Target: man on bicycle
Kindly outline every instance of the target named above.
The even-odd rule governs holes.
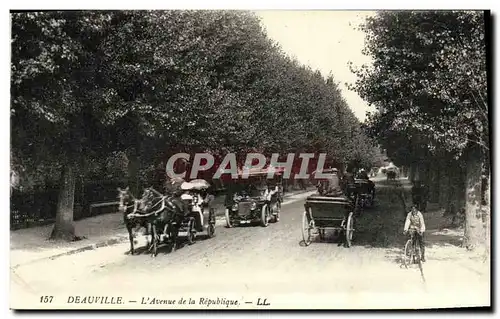
[[[425,248],[423,239],[423,235],[425,231],[425,224],[424,220],[423,215],[417,208],[416,204],[413,204],[410,211],[407,216],[405,221],[404,230],[403,234],[407,235],[408,231],[413,232],[416,237],[417,243],[420,247],[421,253],[421,258],[422,262],[425,262]]]

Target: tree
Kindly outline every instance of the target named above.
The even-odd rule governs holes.
[[[406,162],[427,162],[438,154],[442,157],[463,161],[467,164],[467,183],[463,186],[469,191],[465,198],[468,224],[466,231],[466,246],[472,248],[478,245],[477,231],[481,232],[481,227],[477,227],[477,211],[479,207],[481,172],[486,170],[484,163],[489,162],[488,106],[486,102],[486,67],[484,33],[484,18],[482,12],[432,12],[384,12],[368,19],[363,29],[368,34],[364,52],[374,58],[373,65],[352,70],[358,75],[358,80],[353,88],[379,111],[368,119],[373,133],[383,145],[390,145],[394,134],[401,136],[400,142],[408,145],[406,151],[397,147],[388,147],[392,156],[401,157],[396,154],[407,152]]]
[[[331,75],[327,80],[320,73],[302,65],[284,54],[278,45],[268,38],[255,14],[241,11],[125,11],[14,13],[12,19],[12,143],[16,156],[31,173],[39,171],[40,180],[59,177],[61,186],[53,238],[74,239],[73,216],[75,177],[88,175],[91,168],[107,165],[103,159],[122,151],[117,166],[128,165],[128,178],[134,192],[138,193],[142,177],[165,156],[178,151],[203,151],[223,156],[228,152],[245,153],[256,148],[267,153],[307,151],[328,152],[337,163],[356,161],[368,165],[373,149]]]
[[[109,88],[105,85],[99,63],[107,53],[101,49],[103,40],[115,30],[114,25],[122,19],[127,19],[127,13],[94,12],[84,11],[81,12],[48,12],[16,13],[12,14],[12,61],[11,94],[12,148],[24,159],[28,159],[32,168],[51,168],[59,171],[60,189],[55,224],[51,237],[69,240],[76,239],[73,223],[73,213],[75,182],[75,177],[81,173],[86,161],[107,155],[113,146],[110,137],[110,123],[123,115],[120,103],[111,107],[106,102],[110,97]],[[40,173],[46,177],[55,176],[46,170]]]

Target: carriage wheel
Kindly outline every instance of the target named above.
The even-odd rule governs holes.
[[[188,222],[187,229],[187,240],[189,245],[195,244],[194,243],[195,239],[194,224],[195,221],[193,217],[191,217]]]
[[[311,240],[312,236],[311,231],[311,226],[309,220],[308,221],[307,211],[305,211],[303,215],[302,226],[302,232],[303,240],[305,245],[308,246],[311,244]]]
[[[225,211],[226,227],[228,228],[232,228],[233,226],[233,224],[230,218],[230,216],[229,209],[226,209]]]
[[[277,212],[275,218],[275,222],[278,222],[280,220],[281,204],[281,200],[277,202]]]
[[[211,209],[209,215],[209,224],[207,228],[207,234],[209,238],[211,238],[215,236],[215,218],[213,209]]]
[[[353,214],[352,212],[348,214],[347,222],[345,231],[346,241],[346,245],[347,247],[351,247],[354,230],[353,223]]]
[[[211,224],[209,224],[207,228],[207,234],[209,238],[213,238],[215,235],[215,225]]]
[[[262,208],[261,213],[261,226],[263,227],[267,227],[269,224],[269,220],[270,210],[268,205],[264,205]]]
[[[151,232],[152,234],[151,226],[152,225],[148,223],[145,227],[145,231],[144,236],[146,239],[146,248],[147,248],[151,247],[152,243],[151,241],[150,243],[150,238],[149,236]]]
[[[372,191],[371,190],[370,195],[367,201],[367,206],[369,207],[373,207],[374,201],[374,191]]]
[[[164,228],[163,234],[164,232],[164,237],[163,241],[166,245],[167,244],[170,238],[170,225],[171,224],[167,223]]]
[[[360,196],[356,195],[355,200],[354,209],[354,213],[357,215],[355,216],[360,216],[362,212],[362,198],[361,200]]]
[[[157,255],[158,242],[156,226],[155,224],[152,224],[152,234],[151,232],[152,239],[152,243],[150,248],[151,252],[151,257],[156,257]]]
[[[327,232],[323,229],[320,229],[319,232],[319,236],[320,240],[324,240],[325,238],[325,232]]]
[[[272,222],[275,223],[277,223],[279,221],[280,217],[281,204],[280,201],[277,201],[276,205],[276,209],[275,214],[273,214],[272,218]]]

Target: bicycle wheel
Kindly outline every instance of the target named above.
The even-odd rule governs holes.
[[[403,257],[402,257],[404,265],[408,265],[411,263],[412,259],[412,250],[411,243],[412,245],[411,239],[408,239],[405,245],[404,251],[403,253]]]
[[[417,264],[421,265],[421,251],[419,246],[415,240],[414,247],[414,255],[415,253],[414,260],[415,264]]]

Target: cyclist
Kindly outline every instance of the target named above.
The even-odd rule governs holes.
[[[407,216],[405,222],[403,234],[407,234],[408,231],[412,231],[416,237],[417,243],[420,247],[421,253],[421,258],[422,262],[425,262],[425,248],[424,244],[423,237],[425,230],[425,223],[423,215],[417,208],[416,204],[413,204],[410,211]]]

